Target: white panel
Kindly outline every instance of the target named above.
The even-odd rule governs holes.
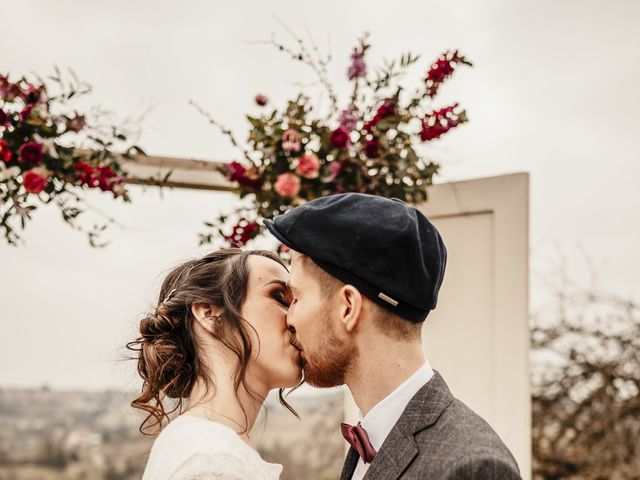
[[[442,218],[434,222],[442,236],[448,251],[448,262],[437,308],[429,316],[423,329],[423,338],[427,357],[434,368],[442,374],[454,394],[486,419],[494,417],[493,389],[494,379],[493,353],[494,349],[494,329],[492,325],[494,316],[493,299],[493,229],[492,214],[487,213],[474,215]]]

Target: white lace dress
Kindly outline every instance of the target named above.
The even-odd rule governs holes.
[[[180,415],[165,426],[153,443],[142,479],[143,480],[278,480],[282,470],[282,465],[264,462],[259,453],[242,440],[235,431],[225,425],[190,415]]]

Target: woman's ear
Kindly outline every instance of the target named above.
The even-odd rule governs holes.
[[[192,304],[191,308],[191,312],[198,323],[211,334],[215,334],[216,330],[216,323],[220,314],[219,309],[210,304],[202,302]]]
[[[344,327],[347,332],[352,332],[355,328],[359,320],[363,302],[362,295],[358,289],[351,285],[347,284],[342,287],[338,293],[339,299],[339,309],[340,319]]]

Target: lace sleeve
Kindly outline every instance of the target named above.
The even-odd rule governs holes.
[[[198,453],[191,456],[178,467],[169,478],[170,480],[252,480],[260,477],[261,472],[255,471],[255,465],[229,453],[206,454],[202,453]]]

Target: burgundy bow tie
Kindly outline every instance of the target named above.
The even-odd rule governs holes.
[[[345,423],[341,423],[341,428],[342,434],[347,442],[358,452],[364,463],[371,463],[377,453],[371,444],[367,432],[359,422],[357,426],[352,426]]]

